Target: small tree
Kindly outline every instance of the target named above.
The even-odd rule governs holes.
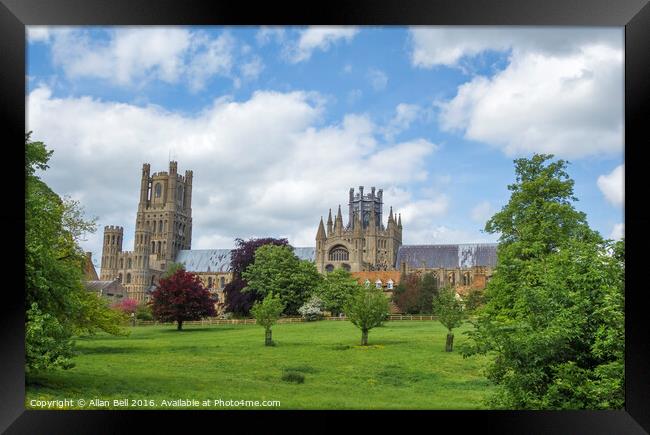
[[[436,316],[438,316],[439,320],[448,330],[445,351],[450,353],[453,349],[453,329],[461,325],[464,315],[462,303],[456,297],[456,293],[454,289],[449,287],[444,288],[439,290],[438,294],[433,301],[433,311]]]
[[[263,300],[262,302],[256,301],[252,307],[251,311],[255,318],[257,324],[265,328],[265,346],[273,346],[271,327],[274,325],[284,309],[285,305],[281,300],[279,296],[275,296],[273,293],[269,293]]]
[[[198,320],[202,318],[216,315],[214,303],[208,290],[204,288],[199,276],[179,268],[171,277],[161,279],[158,287],[153,293],[153,300],[151,306],[154,318],[160,321],[177,321],[177,330],[182,330],[182,322],[188,320]]]
[[[138,308],[138,301],[134,299],[129,298],[125,298],[113,304],[111,307],[121,312],[130,316],[131,314],[136,312]]]
[[[338,315],[342,310],[350,296],[354,294],[361,287],[356,279],[352,277],[351,273],[342,268],[338,268],[325,276],[321,284],[316,290],[317,295],[322,299],[325,309],[330,311],[334,315]]]
[[[314,295],[304,304],[300,307],[298,311],[301,316],[307,321],[313,321],[321,319],[323,315],[322,308],[323,310],[323,301],[319,297]]]
[[[382,290],[372,287],[367,288],[361,288],[354,293],[349,299],[345,306],[345,312],[348,319],[362,331],[361,344],[363,346],[367,345],[368,339],[368,333],[370,329],[381,325],[386,318],[389,312],[389,302]]]

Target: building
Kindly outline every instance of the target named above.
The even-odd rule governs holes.
[[[135,238],[133,251],[122,251],[123,233],[123,226],[105,226],[104,233],[100,280],[111,281],[116,279],[124,285],[130,298],[142,301],[146,299],[147,291],[151,286],[156,284],[169,263],[174,261],[179,251],[190,248],[192,229],[191,204],[193,171],[187,170],[184,176],[177,174],[177,162],[171,161],[169,167],[169,172],[161,172],[150,174],[150,164],[144,163],[142,171],[139,202],[135,226]]]
[[[361,185],[356,195],[352,187],[349,192],[348,215],[348,222],[344,227],[340,204],[334,222],[330,208],[326,232],[322,217],[319,224],[316,237],[316,265],[319,272],[329,272],[340,267],[352,272],[371,270],[392,270],[394,266],[398,250],[402,243],[402,231],[401,216],[393,217],[392,206],[385,227],[383,223],[383,189],[376,190],[372,186],[369,194],[364,195],[364,189]]]
[[[92,281],[85,281],[84,285],[87,291],[95,293],[99,297],[105,298],[111,303],[117,302],[127,297],[126,289],[117,280],[109,281],[94,280]]]
[[[385,225],[383,218],[383,191],[371,187],[370,192],[364,195],[364,187],[360,186],[358,192],[351,188],[349,194],[347,224],[343,224],[343,217],[340,204],[334,220],[330,209],[326,226],[321,217],[316,234],[316,247],[298,247],[293,250],[299,258],[313,261],[320,273],[327,273],[341,267],[353,273],[387,272],[391,279],[380,279],[382,288],[387,291],[399,283],[399,277],[409,273],[434,273],[440,286],[452,285],[461,295],[471,289],[483,289],[496,265],[496,244],[460,244],[402,245],[403,226],[400,214],[394,214],[391,206]],[[222,308],[225,301],[223,289],[232,279],[230,264],[231,249],[191,250],[192,213],[191,206],[193,173],[188,169],[183,177],[177,173],[177,162],[171,161],[168,172],[150,173],[150,164],[143,164],[138,208],[135,226],[134,251],[122,251],[123,226],[105,226],[104,231],[103,248],[99,281],[117,281],[125,287],[129,297],[140,301],[147,300],[170,262],[183,263],[187,271],[196,273],[215,297],[217,308]],[[372,284],[377,285],[373,277]]]

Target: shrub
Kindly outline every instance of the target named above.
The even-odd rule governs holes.
[[[304,379],[305,381],[304,375],[296,371],[285,371],[280,379],[285,382],[295,383],[299,384],[304,383]]]
[[[36,303],[32,303],[31,307],[27,312],[26,335],[26,372],[58,368],[67,369],[74,367],[74,363],[71,360],[74,354],[73,347],[73,343],[71,339],[72,333],[52,315],[41,311]]]
[[[301,316],[307,321],[314,321],[322,319],[323,315],[323,311],[322,311],[324,303],[318,296],[312,296],[307,302],[300,307],[298,311]]]

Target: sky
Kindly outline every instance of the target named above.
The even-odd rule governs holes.
[[[348,191],[359,186],[383,188],[385,218],[390,207],[403,218],[403,244],[466,243],[496,242],[499,235],[484,233],[485,222],[509,201],[508,185],[515,181],[513,160],[543,152],[568,161],[568,173],[575,182],[576,208],[586,213],[590,226],[609,239],[623,236],[624,113],[623,96],[624,35],[622,27],[255,27],[251,26],[93,27],[27,26],[26,121],[32,140],[42,141],[54,152],[48,169],[38,174],[57,194],[79,200],[87,217],[97,217],[98,231],[81,242],[98,267],[104,225],[124,226],[124,250],[132,250],[142,164],[150,162],[152,172],[167,171],[170,159],[178,162],[179,173],[193,170],[192,249],[233,248],[235,238],[286,237],[293,246],[314,246],[319,220],[341,205],[346,222]]]

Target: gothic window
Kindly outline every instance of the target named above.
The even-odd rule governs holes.
[[[212,277],[209,277],[208,280],[208,288],[212,288],[213,284],[213,282]]]
[[[387,288],[389,289],[393,289],[393,284],[395,283],[391,280],[393,279],[389,279],[389,281],[387,283]]]
[[[120,264],[119,268],[122,269],[123,269],[123,259],[120,259]]]
[[[151,244],[151,253],[155,253],[155,241],[152,241]]]
[[[129,284],[131,283],[131,274],[129,273],[127,273],[126,278],[126,283]]]
[[[469,285],[469,281],[470,281],[469,277],[469,273],[468,275],[467,273],[463,275],[463,285],[465,286]]]
[[[329,264],[325,267],[327,273],[328,272],[332,272],[334,270],[334,266],[330,264]]]
[[[220,277],[220,287],[223,288],[225,287],[225,279],[224,277]]]
[[[121,272],[118,276],[118,282],[120,282],[121,284],[122,280],[122,275]]]
[[[329,260],[332,261],[345,261],[349,260],[349,254],[346,248],[342,246],[338,245],[339,246],[336,246],[330,251],[329,256]]]
[[[350,265],[346,263],[344,263],[343,265],[342,263],[342,268],[347,271],[349,272],[351,269]]]
[[[157,198],[161,197],[162,188],[162,184],[161,183],[157,183],[155,186],[155,197]]]
[[[131,269],[132,267],[132,259],[130,258],[128,259],[127,260],[127,269]]]
[[[159,222],[159,231],[157,232],[162,233],[163,231],[163,222],[161,219]]]
[[[115,237],[113,234],[111,237],[111,242],[114,246],[115,244]]]

